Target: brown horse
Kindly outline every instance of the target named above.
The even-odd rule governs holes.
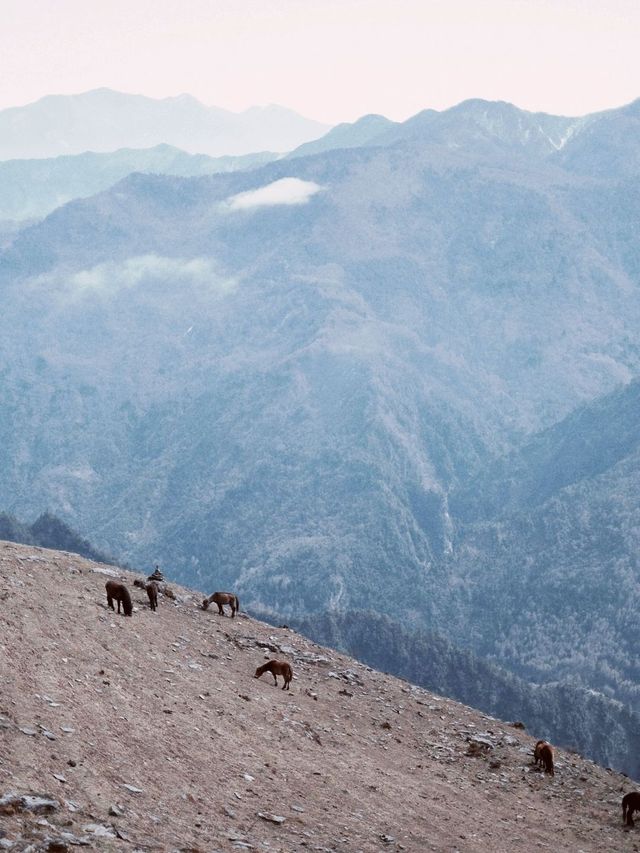
[[[210,603],[216,603],[218,607],[218,611],[219,615],[224,615],[223,605],[229,605],[231,608],[231,618],[235,617],[236,612],[239,612],[239,600],[237,596],[231,593],[221,592],[215,592],[207,598],[202,601],[202,610],[207,610]]]
[[[154,581],[145,581],[138,579],[134,579],[134,586],[144,589],[147,593],[151,610],[156,611],[158,604],[158,597],[159,585]]]
[[[634,811],[640,811],[640,792],[630,792],[623,797],[622,802],[622,807],[623,821],[628,826],[634,827],[634,821],[632,816]]]
[[[284,682],[282,689],[290,690],[290,683],[293,674],[292,669],[289,663],[285,661],[275,660],[270,660],[256,669],[254,678],[259,678],[267,671],[271,672],[274,678],[275,686],[278,686],[277,675],[282,675]]]
[[[156,611],[158,604],[158,587],[157,582],[151,581],[146,584],[146,589],[149,600],[150,607],[152,611]]]
[[[123,583],[113,580],[108,580],[105,585],[108,605],[112,610],[115,610],[113,602],[117,600],[118,606],[118,613],[120,613],[120,605],[122,604],[125,616],[132,616],[133,608],[129,591]]]
[[[543,766],[546,773],[548,773],[553,776],[554,774],[553,750],[550,744],[543,740],[539,740],[536,744],[534,750],[534,764]]]

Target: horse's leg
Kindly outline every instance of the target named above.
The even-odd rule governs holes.
[[[219,603],[218,602],[218,607],[219,615],[224,615],[224,613],[223,606]]]
[[[277,677],[275,673],[272,673],[274,678],[274,682],[276,687],[278,686]]]
[[[109,594],[108,597],[108,607],[113,610],[114,610],[113,600],[111,596]]]

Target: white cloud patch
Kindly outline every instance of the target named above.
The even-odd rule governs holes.
[[[323,189],[320,185],[311,181],[305,181],[298,178],[289,177],[280,179],[256,190],[246,191],[230,197],[226,200],[225,205],[230,210],[244,210],[277,205],[297,205],[306,204],[311,197]]]
[[[217,289],[224,288],[229,289],[231,282],[222,278],[211,260],[206,258],[181,259],[149,254],[129,258],[122,261],[106,262],[76,273],[70,276],[69,283],[76,292],[89,291],[102,291],[113,292],[125,288],[132,288],[147,282],[167,282],[201,284],[209,282]]]

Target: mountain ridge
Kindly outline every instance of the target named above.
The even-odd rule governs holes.
[[[107,152],[122,148],[146,148],[162,143],[169,143],[190,153],[215,156],[248,154],[263,150],[286,151],[320,135],[328,129],[326,125],[305,118],[286,108],[274,107],[236,113],[216,107],[208,107],[192,96],[158,99],[124,93],[108,89],[98,89],[75,95],[50,95],[28,105],[0,110],[0,160],[92,152]]]
[[[280,614],[378,607],[383,589],[408,625],[434,630],[538,683],[571,678],[637,710],[637,454],[629,453],[600,475],[544,492],[558,466],[589,457],[566,435],[524,480],[549,499],[531,508],[525,496],[510,516],[493,515],[489,500],[467,519],[456,515],[455,495],[497,459],[511,459],[537,435],[640,375],[640,315],[637,178],[583,176],[546,157],[504,159],[509,146],[447,150],[422,138],[395,145],[332,150],[239,173],[188,179],[134,174],[96,197],[68,204],[17,236],[1,257],[0,501],[14,514],[30,518],[48,506],[102,548],[143,566],[163,555],[183,582],[234,587],[244,603]],[[634,152],[638,139],[624,135],[613,141]],[[491,482],[494,505],[501,489]]]

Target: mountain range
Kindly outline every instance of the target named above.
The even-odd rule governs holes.
[[[134,174],[91,198],[73,201],[18,234],[0,256],[0,505],[23,518],[51,509],[101,548],[141,567],[160,561],[175,578],[207,587],[233,587],[247,604],[285,618],[328,610],[380,609],[409,628],[427,629],[540,683],[572,680],[639,711],[638,682],[638,383],[640,356],[639,148],[639,103],[579,120],[526,113],[508,104],[469,101],[441,114],[430,110],[400,125],[383,122],[351,146],[349,127],[338,131],[338,146],[272,162],[248,171],[192,177]]]
[[[106,153],[86,153],[37,159],[9,160],[0,162],[0,220],[24,221],[43,218],[56,208],[72,200],[93,195],[110,187],[133,172],[187,176],[193,176],[248,169],[276,159],[277,155],[266,152],[238,156],[212,157],[202,154],[189,154],[166,143],[147,149],[123,149]]]
[[[0,110],[0,160],[53,157],[88,152],[107,152],[125,148],[149,148],[166,143],[193,154],[205,154],[213,157],[248,154],[260,151],[288,151],[323,134],[329,129],[327,125],[302,117],[293,111],[276,105],[253,107],[239,113],[205,105],[190,95],[158,99],[101,88],[75,95],[49,95],[33,103]]]

